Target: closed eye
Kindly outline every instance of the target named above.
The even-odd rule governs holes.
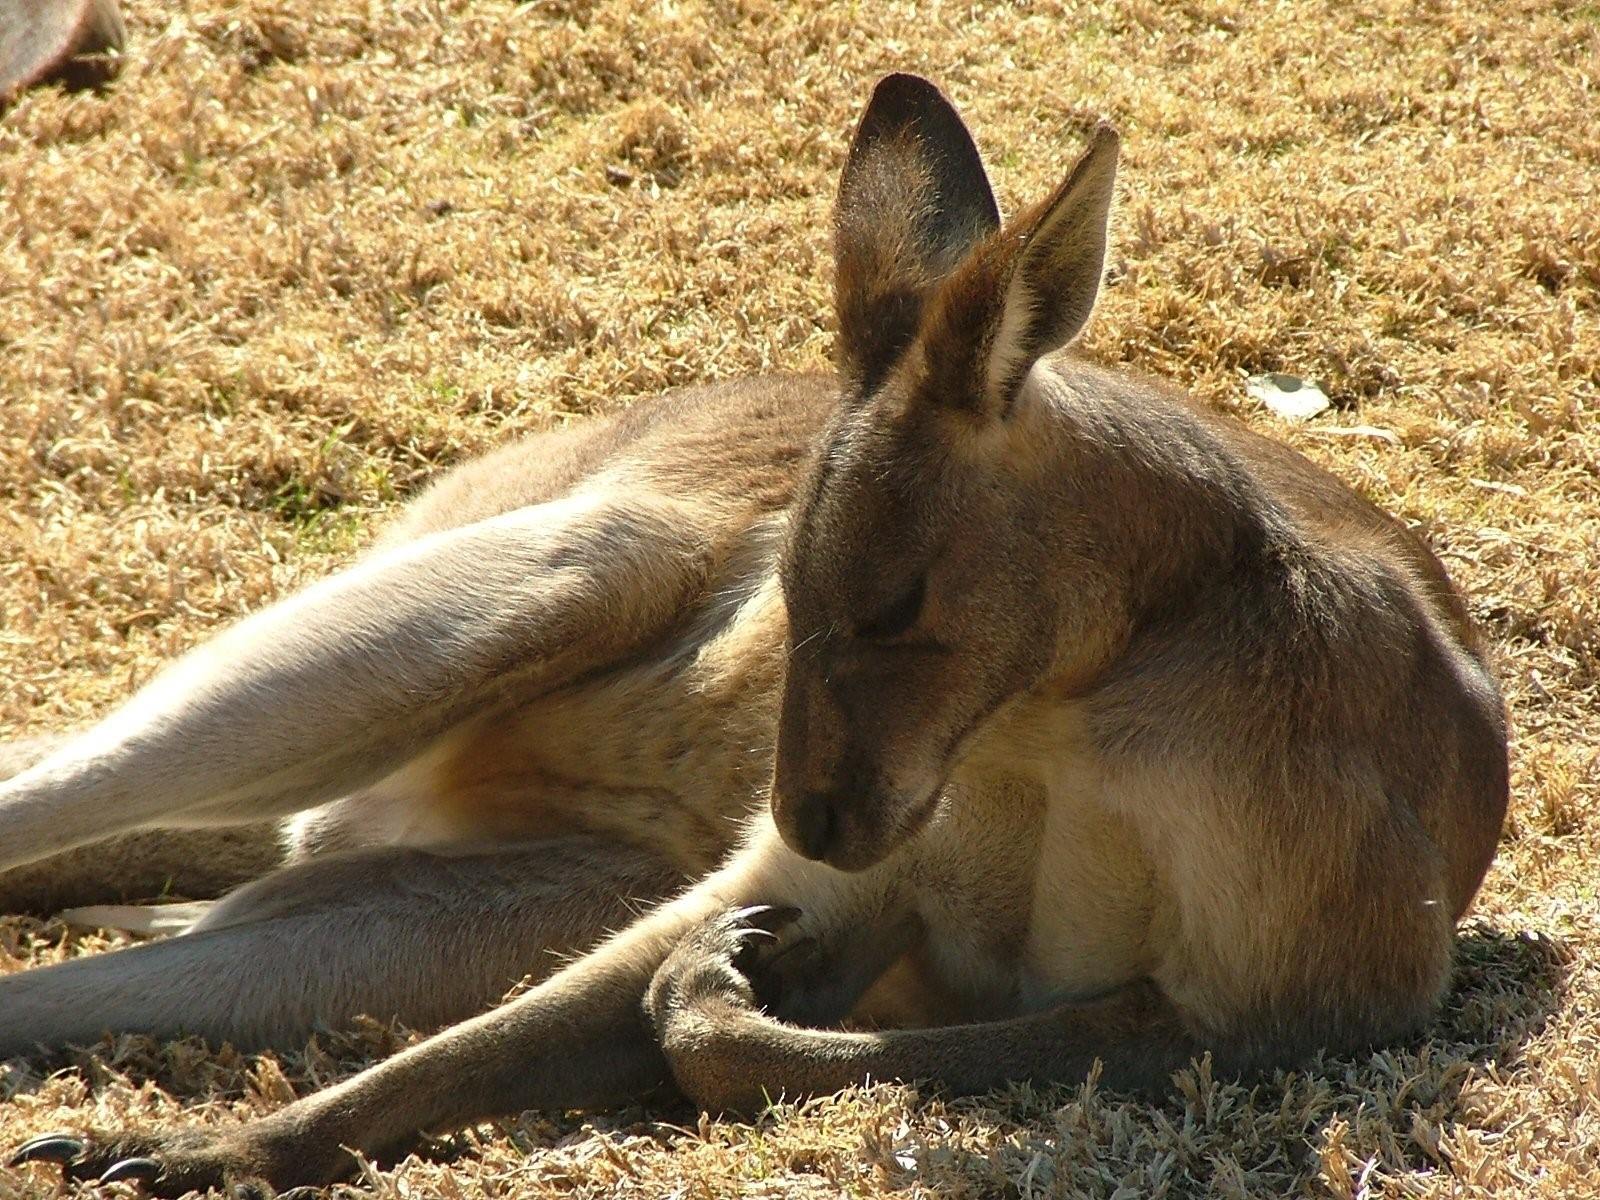
[[[855,631],[857,637],[871,641],[888,641],[906,633],[916,622],[922,611],[926,595],[926,576],[921,576],[902,596],[869,620],[857,624]]]

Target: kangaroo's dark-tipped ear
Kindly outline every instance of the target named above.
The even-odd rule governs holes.
[[[838,365],[849,389],[859,396],[874,391],[915,335],[925,301],[937,283],[953,270],[973,245],[999,227],[999,213],[972,136],[948,100],[927,80],[908,74],[892,74],[879,81],[855,133],[843,172],[835,210],[836,309],[838,320]]]

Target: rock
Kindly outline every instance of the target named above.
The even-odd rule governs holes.
[[[25,88],[45,82],[60,82],[72,90],[103,85],[116,71],[127,33],[115,0],[0,0],[0,108],[9,103]]]

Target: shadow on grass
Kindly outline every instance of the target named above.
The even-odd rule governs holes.
[[[917,1185],[932,1194],[1182,1196],[1360,1195],[1365,1176],[1437,1173],[1448,1166],[1440,1148],[1458,1127],[1472,1127],[1471,1083],[1491,1069],[1503,1073],[1520,1066],[1525,1047],[1560,1005],[1573,958],[1565,944],[1539,934],[1505,931],[1475,920],[1458,933],[1454,979],[1434,1022],[1412,1039],[1349,1056],[1320,1056],[1301,1067],[1242,1081],[1212,1078],[1209,1061],[1177,1074],[1171,1094],[1152,1102],[1088,1086],[1044,1089],[1021,1085],[984,1097],[943,1102],[930,1094],[877,1155],[887,1190]]]

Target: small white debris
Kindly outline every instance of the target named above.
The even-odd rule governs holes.
[[[1248,394],[1285,419],[1300,421],[1307,420],[1331,407],[1331,401],[1325,392],[1316,383],[1283,373],[1268,373],[1247,377],[1246,388]]]
[[[1483,490],[1520,497],[1524,497],[1528,494],[1526,488],[1516,484],[1470,477],[1467,482],[1472,486]]]

